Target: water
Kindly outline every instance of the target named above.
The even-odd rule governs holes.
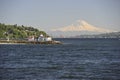
[[[8,45],[4,44],[0,44],[0,80],[120,80],[120,40],[118,39],[57,39],[63,42],[65,43],[61,45],[26,45],[20,44],[22,45],[16,44],[10,44]]]

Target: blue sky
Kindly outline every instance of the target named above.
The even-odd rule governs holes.
[[[21,25],[32,26],[46,31],[51,29],[53,28],[57,28],[69,25],[77,21],[78,20],[84,20],[93,25],[102,28],[104,28],[118,30],[120,31],[120,0],[0,0],[0,21],[1,23],[10,24],[16,24]]]

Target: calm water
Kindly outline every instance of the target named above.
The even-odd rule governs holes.
[[[14,44],[15,45],[10,44],[8,45],[4,44],[0,44],[0,80],[120,80],[120,40],[118,39],[57,39],[63,42],[65,43],[61,45],[26,45],[20,44],[22,45]]]

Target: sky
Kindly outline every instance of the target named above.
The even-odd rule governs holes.
[[[120,31],[120,0],[0,0],[0,23],[11,24],[16,24],[20,25],[31,26],[40,29],[40,30],[49,31],[52,29],[67,26],[74,23],[79,20],[83,20],[89,23],[100,28],[104,28],[109,29]]]

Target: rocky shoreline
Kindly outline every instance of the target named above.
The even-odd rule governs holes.
[[[40,42],[36,41],[22,41],[12,40],[8,41],[4,40],[0,40],[0,44],[62,44],[62,42],[58,41],[53,41],[55,40],[51,41]]]

